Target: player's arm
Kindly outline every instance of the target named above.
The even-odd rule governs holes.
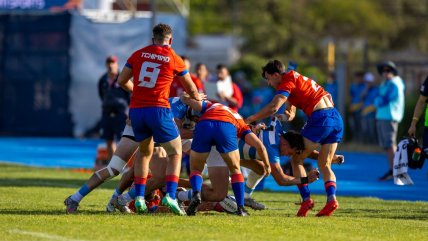
[[[250,123],[266,118],[275,114],[283,104],[287,101],[287,97],[285,95],[281,94],[276,94],[271,102],[268,104],[257,113],[246,118],[245,121],[246,123]]]
[[[198,112],[204,113],[203,112],[205,111],[206,107],[206,106],[209,102],[210,101],[202,100],[196,100],[186,93],[183,93],[180,97],[181,101],[186,105],[187,105],[192,109]],[[206,95],[201,93],[201,94],[198,95],[202,98],[205,98],[206,96]]]
[[[424,108],[427,102],[428,96],[426,96],[420,95],[415,107],[411,123],[410,127],[408,131],[409,136],[415,137],[416,131],[416,126],[424,110]]]
[[[253,133],[252,132],[248,132],[250,133],[246,134],[244,139],[247,144],[255,148],[256,148],[257,153],[260,157],[265,167],[265,176],[268,176],[271,172],[268,155],[265,147],[258,137]]]
[[[128,92],[132,92],[133,88],[134,85],[132,81],[129,80],[133,77],[132,69],[126,66],[124,66],[118,78],[118,82],[121,87]]]
[[[192,98],[196,100],[202,100],[201,96],[199,94],[198,90],[196,86],[192,80],[190,74],[188,73],[185,74],[181,76],[178,76],[180,81],[183,86],[185,90],[189,95]]]

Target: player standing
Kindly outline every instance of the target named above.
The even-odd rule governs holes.
[[[153,44],[136,51],[130,56],[119,77],[119,83],[125,90],[133,92],[131,99],[129,115],[136,139],[139,143],[139,151],[141,154],[141,158],[135,160],[134,167],[134,182],[136,190],[135,206],[138,213],[144,213],[148,211],[144,200],[145,186],[149,169],[149,162],[153,153],[154,145],[154,141],[161,144],[166,151],[169,158],[166,174],[167,189],[167,193],[162,201],[164,205],[168,206],[176,215],[184,215],[177,202],[175,195],[178,182],[178,178],[181,168],[181,158],[182,152],[181,141],[177,127],[174,123],[168,100],[170,88],[174,76],[179,76],[184,88],[189,95],[196,100],[201,100],[196,87],[192,81],[183,61],[174,51],[171,47],[172,39],[172,30],[170,26],[165,24],[158,24],[153,29]],[[133,82],[129,81],[133,77]]]
[[[329,216],[337,209],[339,205],[336,199],[336,178],[334,173],[331,168],[331,164],[338,144],[341,140],[343,135],[343,121],[339,113],[334,107],[330,94],[310,78],[304,76],[293,70],[286,72],[283,64],[277,60],[273,60],[268,62],[262,69],[262,74],[271,86],[275,87],[277,91],[272,101],[257,113],[248,117],[245,122],[250,123],[268,117],[276,113],[281,106],[287,101],[298,108],[302,109],[308,117],[308,120],[301,132],[304,138],[304,144],[305,150],[292,162],[294,175],[298,177],[306,177],[306,172],[303,166],[303,159],[309,156],[320,144],[321,147],[318,159],[318,166],[322,174],[327,194],[327,204],[316,216]],[[314,203],[310,196],[310,192],[306,183],[298,185],[303,201],[299,210],[296,216],[306,216],[309,210],[313,208]]]

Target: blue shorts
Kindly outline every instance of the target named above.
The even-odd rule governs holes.
[[[211,151],[211,146],[215,145],[218,152],[223,153],[228,153],[234,151],[238,149],[237,130],[235,126],[231,123],[213,120],[203,120],[197,123],[194,131],[192,144],[190,149],[199,153],[206,153]]]
[[[339,112],[334,108],[328,108],[315,111],[312,114],[308,119],[301,132],[302,136],[316,143],[325,144],[338,143],[342,140],[343,134],[343,121],[341,117]]]
[[[147,138],[153,136],[154,142],[159,143],[163,143],[171,141],[179,136],[179,132],[174,120],[171,110],[169,108],[157,107],[146,107],[142,108],[134,108],[130,109],[129,114],[131,121],[131,123],[135,137],[135,140],[138,142],[142,141]]]

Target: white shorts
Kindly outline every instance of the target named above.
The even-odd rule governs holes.
[[[222,158],[220,154],[217,150],[215,146],[212,146],[208,157],[206,163],[207,163],[207,167],[227,167],[227,165],[223,159]]]
[[[131,125],[126,124],[122,134],[123,137],[127,137],[133,140],[135,140],[135,136]]]

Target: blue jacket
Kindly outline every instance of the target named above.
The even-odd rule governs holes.
[[[381,120],[401,122],[402,118],[403,120],[405,98],[404,94],[405,86],[404,81],[398,76],[396,76],[390,80],[384,80],[379,87],[379,91],[374,103],[377,108],[376,117],[377,120]]]

